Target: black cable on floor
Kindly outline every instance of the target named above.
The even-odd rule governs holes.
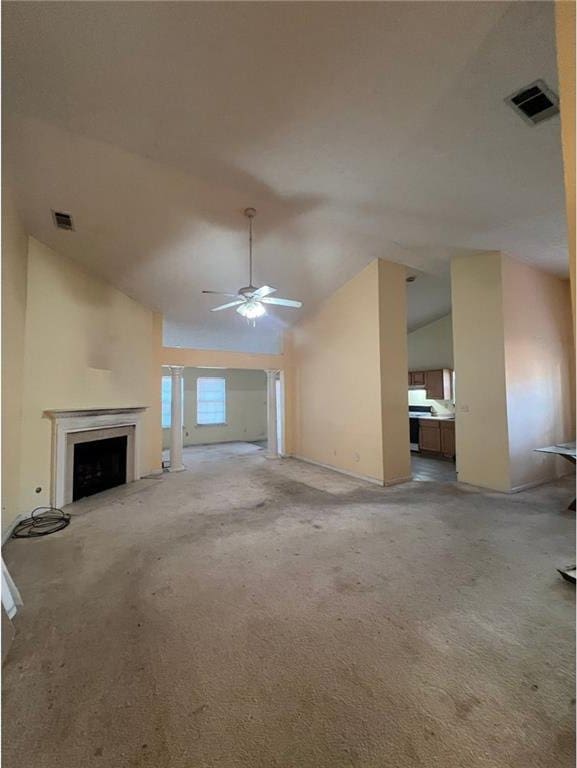
[[[39,507],[33,510],[30,516],[19,522],[15,527],[12,533],[12,538],[30,538],[44,536],[63,529],[69,525],[71,517],[70,513],[65,513],[59,508],[49,507]]]

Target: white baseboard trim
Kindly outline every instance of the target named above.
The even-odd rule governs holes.
[[[144,479],[158,476],[162,476],[164,474],[162,469],[155,469],[145,473],[140,476],[140,479]]]
[[[360,480],[374,484],[383,487],[383,482],[375,478],[355,473],[310,459],[294,454],[286,457],[291,458],[319,467]]]
[[[544,485],[556,481],[573,474],[574,473],[570,471],[547,479],[543,479],[516,486],[507,491],[507,493],[516,493],[520,492]]]
[[[263,437],[251,439],[246,438],[242,439],[222,440],[209,442],[195,443],[183,443],[183,448],[194,447],[206,447],[216,445],[223,445],[237,443],[253,443],[262,441],[267,439],[266,434]],[[168,446],[167,448],[163,448],[163,451],[169,450]]]
[[[406,482],[411,482],[413,478],[412,479],[412,475],[404,477],[398,478],[393,479],[393,480],[386,481],[382,484],[386,487],[394,486],[395,485],[402,484]]]
[[[21,513],[10,523],[2,533],[1,546],[4,546],[11,537],[13,532],[19,523],[31,515],[25,513]]]
[[[514,494],[528,490],[560,480],[573,474],[574,473],[570,471],[560,475],[524,484],[508,489],[497,489],[486,486],[477,485],[470,482],[458,479],[458,484],[472,488],[478,489],[484,492],[508,494]]]

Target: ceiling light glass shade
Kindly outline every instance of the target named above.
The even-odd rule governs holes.
[[[240,314],[248,319],[255,319],[262,316],[266,314],[266,310],[263,304],[257,301],[249,301],[239,306],[236,311]]]

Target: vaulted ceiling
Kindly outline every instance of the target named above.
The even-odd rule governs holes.
[[[185,345],[269,351],[277,348],[279,331],[308,312],[376,256],[404,263],[421,273],[421,289],[409,293],[409,323],[412,328],[449,310],[448,265],[452,254],[498,248],[559,275],[567,274],[567,257],[559,118],[529,127],[503,101],[508,94],[541,77],[556,91],[553,3],[526,2],[238,3],[129,3],[3,3],[4,103],[4,163],[29,233],[80,262],[132,296],[165,314],[169,341]],[[236,312],[210,314],[214,301],[200,289],[235,290],[247,282],[246,206],[256,206],[255,282],[275,285],[281,295],[304,301],[302,311],[274,310],[253,330]],[[51,208],[72,213],[77,231],[64,233],[53,227]]]

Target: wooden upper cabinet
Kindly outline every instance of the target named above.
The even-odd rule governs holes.
[[[411,372],[411,384],[414,386],[421,386],[426,387],[426,373],[422,371]]]
[[[438,370],[416,371],[409,372],[408,379],[408,385],[412,387],[421,387],[426,390],[427,399],[438,400],[448,400],[452,399],[452,371],[449,369],[436,369]]]
[[[442,400],[447,399],[444,383],[444,370],[425,371],[425,386],[427,393],[427,399]]]

